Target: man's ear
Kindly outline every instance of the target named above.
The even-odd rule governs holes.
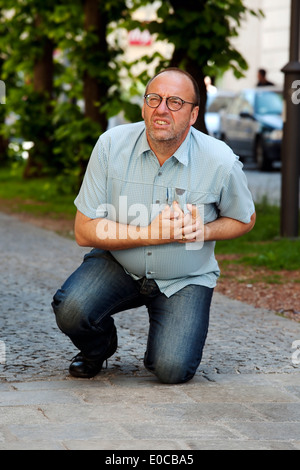
[[[191,114],[190,124],[192,125],[196,122],[199,112],[199,106],[195,106],[192,111]]]

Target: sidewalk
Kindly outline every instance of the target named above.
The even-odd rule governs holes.
[[[196,376],[191,382],[181,385],[162,385],[143,368],[143,360],[148,324],[147,311],[143,308],[120,313],[115,319],[119,335],[119,347],[116,354],[108,362],[108,368],[91,380],[72,379],[68,374],[69,361],[76,352],[70,342],[57,328],[50,305],[53,294],[70,273],[78,266],[85,252],[72,241],[0,213],[0,341],[5,347],[5,354],[0,355],[0,432],[0,450],[35,449],[175,450],[222,449],[300,449],[300,363],[300,354],[293,343],[300,340],[300,324],[220,295],[215,295],[212,308],[210,329],[201,366]]]

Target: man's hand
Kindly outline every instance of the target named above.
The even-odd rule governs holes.
[[[187,243],[196,241],[203,238],[203,224],[197,207],[191,204],[187,205],[189,212],[185,214],[177,202],[173,202],[172,207],[166,206],[163,210],[152,222],[149,227],[149,239],[153,240],[154,245],[159,240],[164,243],[170,242]]]
[[[204,228],[203,221],[200,215],[197,205],[187,204],[188,213],[184,215],[183,211],[180,208],[183,219],[183,234],[182,239],[178,242],[183,243],[201,241],[203,241],[204,237]],[[175,207],[179,208],[178,203],[175,203]],[[190,231],[190,227],[192,227],[192,231]]]

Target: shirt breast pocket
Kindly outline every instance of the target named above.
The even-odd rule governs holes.
[[[211,222],[217,219],[219,214],[216,198],[213,194],[199,191],[192,191],[180,188],[168,187],[168,204],[171,205],[175,201],[179,204],[180,208],[186,213],[188,211],[187,206],[189,204],[196,205],[198,208],[200,213],[204,220],[203,219],[204,224]]]

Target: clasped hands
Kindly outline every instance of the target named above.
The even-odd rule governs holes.
[[[203,240],[204,232],[203,234],[204,229],[203,222],[200,216],[199,210],[196,205],[187,204],[188,213],[184,213],[184,212],[178,203],[174,201],[171,206],[167,205],[153,221],[150,225],[151,231],[151,239],[158,239],[166,241],[182,243],[189,243]]]

